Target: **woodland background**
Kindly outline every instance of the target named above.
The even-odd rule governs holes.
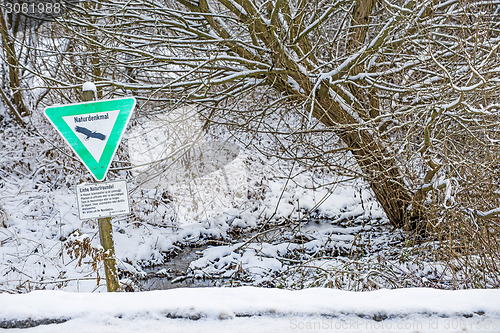
[[[99,285],[100,250],[95,235],[95,223],[77,220],[72,192],[77,184],[92,180],[42,115],[44,107],[81,101],[81,85],[88,81],[97,84],[99,100],[134,95],[139,105],[107,179],[128,179],[134,214],[113,222],[123,284],[134,290],[151,288],[142,284],[145,279],[162,278],[175,282],[208,280],[215,284],[274,286],[289,288],[324,286],[355,290],[408,286],[430,286],[442,288],[499,287],[500,159],[499,93],[500,1],[458,0],[335,0],[230,0],[102,1],[66,2],[66,10],[51,17],[31,18],[6,12],[8,7],[0,7],[1,60],[0,109],[0,208],[3,290],[23,292],[35,288],[79,288],[81,281]],[[163,265],[176,260],[186,263],[181,269]]]

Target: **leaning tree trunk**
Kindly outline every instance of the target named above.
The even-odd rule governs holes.
[[[392,225],[399,227],[414,228],[409,223],[409,213],[408,209],[412,196],[410,191],[405,187],[402,173],[395,157],[376,136],[361,128],[357,128],[356,120],[347,112],[336,103],[328,93],[328,89],[323,85],[318,94],[317,102],[322,107],[314,108],[315,116],[328,126],[332,128],[339,128],[335,132],[351,152],[355,158],[363,173],[365,179],[369,184],[377,200],[383,209]]]
[[[363,128],[359,121],[351,114],[356,113],[360,119],[368,119],[376,115],[374,95],[370,89],[361,89],[353,85],[347,85],[347,87],[358,102],[366,102],[358,106],[359,110],[352,108],[351,113],[337,102],[335,98],[342,98],[346,103],[349,99],[342,90],[332,86],[325,80],[314,95],[310,93],[314,88],[308,78],[298,75],[294,79],[301,84],[301,88],[309,94],[315,96],[313,115],[325,125],[333,129],[354,156],[365,178],[392,225],[396,227],[414,228],[417,226],[409,224],[410,212],[408,208],[413,196],[410,190],[404,185],[403,174],[396,158],[376,135]],[[375,8],[376,0],[358,0],[352,11],[352,25],[357,27],[347,45],[348,51],[354,51],[365,43],[371,13]],[[363,69],[360,64],[348,69],[351,75],[359,74]],[[292,72],[298,70],[292,68]]]
[[[404,184],[403,173],[395,155],[375,133],[366,129],[351,113],[339,104],[336,98],[340,98],[341,91],[334,92],[335,98],[331,93],[333,89],[327,82],[323,83],[315,94],[312,93],[312,84],[308,77],[299,74],[296,68],[290,67],[293,79],[300,84],[305,96],[315,96],[313,111],[312,115],[326,126],[332,129],[342,141],[355,158],[362,172],[364,178],[370,186],[376,198],[393,226],[400,228],[414,229],[418,226],[409,224],[411,212],[408,208],[412,202],[413,194]],[[276,89],[285,94],[291,94],[289,85],[288,87],[285,81],[271,76],[270,80]],[[296,90],[294,95],[300,95]],[[363,93],[363,89],[356,92]]]
[[[411,192],[405,187],[402,174],[396,159],[376,136],[367,132],[365,129],[350,131],[341,130],[336,132],[342,140],[349,148],[359,165],[376,198],[392,224],[397,227],[415,228],[409,224],[409,213],[408,209],[412,196]],[[371,14],[375,7],[377,0],[357,0],[352,13],[352,26],[358,27],[352,35],[347,46],[348,50],[355,50],[365,43]],[[320,89],[319,102],[323,109],[328,113],[329,117],[321,117],[327,121],[332,119],[341,124],[356,124],[356,120],[336,103],[332,101],[328,88],[324,84]],[[362,112],[367,118],[377,116],[379,111],[373,106],[379,104],[374,98],[375,94],[369,89],[360,89],[352,83],[348,88],[358,101],[367,101]],[[351,75],[359,74],[362,70],[361,64],[350,69]]]

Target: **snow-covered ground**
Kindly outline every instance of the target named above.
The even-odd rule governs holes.
[[[73,293],[57,291],[38,291],[21,295],[0,294],[0,325],[4,328],[15,326],[38,326],[28,329],[12,329],[8,332],[118,332],[122,333],[151,332],[246,332],[412,332],[500,332],[500,290],[471,290],[451,291],[417,288],[411,289],[381,290],[369,292],[351,292],[319,288],[295,291],[276,289],[248,287],[233,288],[186,288],[138,293]]]
[[[178,170],[174,178],[170,172],[163,178],[148,177],[149,182],[141,183],[129,174],[112,173],[111,177],[128,178],[133,215],[112,219],[118,266],[125,282],[135,282],[135,289],[142,289],[138,280],[148,275],[175,280],[179,274],[198,279],[210,279],[216,284],[275,286],[297,288],[333,284],[331,280],[296,282],[292,275],[302,276],[302,272],[296,269],[302,260],[314,257],[328,260],[309,262],[308,266],[324,269],[330,265],[345,266],[342,256],[356,253],[366,245],[368,233],[376,231],[377,240],[369,240],[371,247],[376,248],[393,238],[387,230],[383,232],[384,215],[365,186],[354,183],[335,185],[336,175],[325,173],[314,174],[297,168],[298,175],[291,182],[286,176],[291,172],[288,165],[268,161],[237,150],[227,162],[219,156],[224,149],[211,147],[203,141],[196,141],[195,157],[168,169]],[[0,232],[0,290],[23,292],[41,289],[62,289],[68,291],[103,291],[102,262],[95,262],[100,248],[96,220],[79,221],[74,187],[85,177],[79,161],[59,160],[51,142],[7,126],[0,134],[0,143],[5,149],[0,152],[0,209],[5,215]],[[202,246],[180,272],[169,271],[167,266],[182,253]],[[156,142],[152,125],[147,130],[150,142]],[[203,151],[203,159],[196,153]],[[304,223],[299,221],[309,214]],[[338,280],[344,277],[336,273]],[[166,137],[160,132],[157,137]],[[171,184],[167,180],[177,180]]]

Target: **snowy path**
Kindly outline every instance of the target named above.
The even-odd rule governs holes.
[[[14,321],[23,323],[57,319],[63,323],[36,326],[28,329],[9,329],[8,332],[121,332],[287,332],[500,332],[500,290],[474,290],[448,291],[416,288],[412,289],[386,290],[360,293],[317,288],[297,291],[248,287],[234,288],[188,288],[138,293],[73,293],[58,291],[39,291],[21,295],[0,294],[0,327],[6,327]]]

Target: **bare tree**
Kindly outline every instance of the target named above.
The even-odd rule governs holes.
[[[281,156],[348,172],[352,177],[365,177],[393,226],[416,228],[423,216],[432,216],[432,206],[443,212],[453,206],[460,210],[487,212],[498,204],[497,194],[487,205],[470,204],[470,197],[458,206],[458,195],[469,188],[464,174],[476,174],[469,165],[485,154],[489,157],[482,166],[483,178],[493,179],[498,166],[497,66],[499,41],[498,10],[500,1],[456,1],[316,0],[199,0],[133,1],[90,1],[59,20],[57,29],[45,30],[44,45],[36,49],[39,65],[38,80],[45,83],[50,98],[63,99],[83,81],[92,80],[116,96],[130,90],[143,101],[144,108],[155,113],[188,101],[199,105],[207,121],[280,138],[292,138]],[[339,154],[353,157],[357,163],[355,167],[336,163]]]

